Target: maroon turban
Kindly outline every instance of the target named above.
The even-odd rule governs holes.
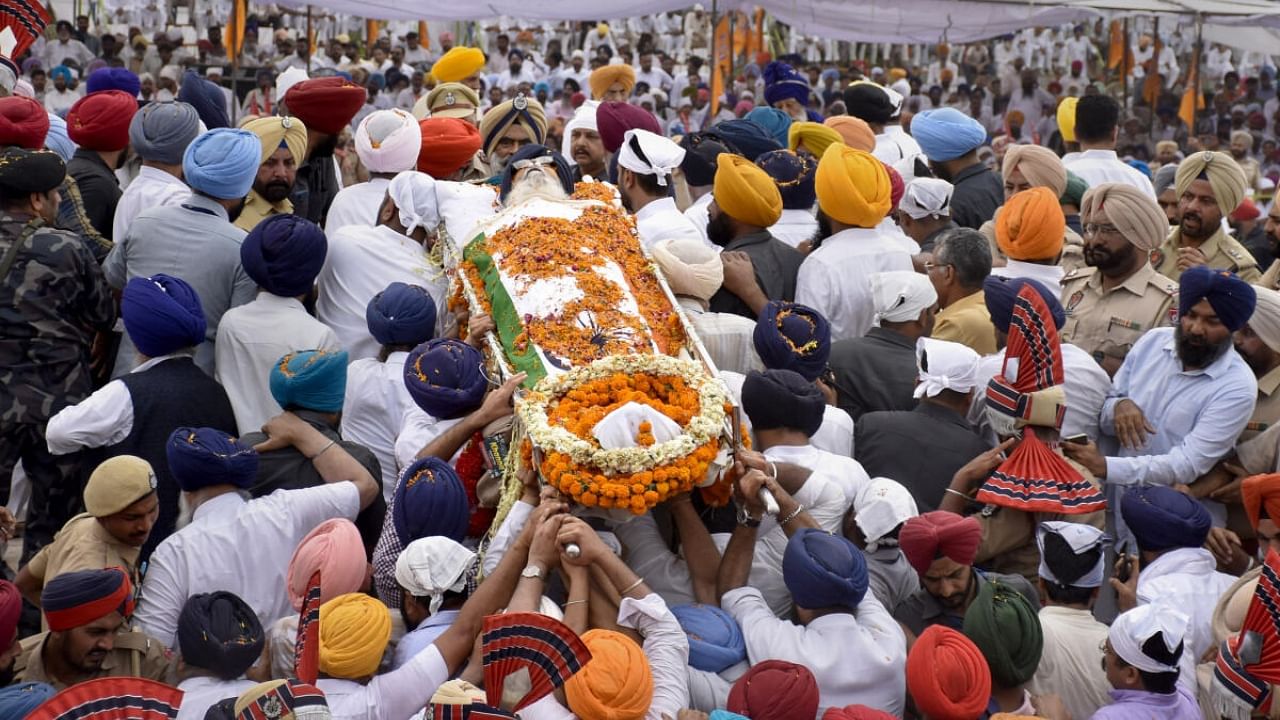
[[[728,711],[752,718],[767,718],[771,720],[810,720],[816,716],[819,703],[819,690],[812,672],[802,665],[778,660],[767,660],[754,665],[733,684],[728,697],[727,706]]]
[[[975,518],[962,516],[946,511],[934,511],[906,520],[899,534],[899,545],[908,561],[919,574],[924,574],[936,558],[944,556],[961,565],[970,565],[976,556],[982,535],[981,525]]]
[[[367,90],[337,75],[302,81],[292,86],[285,95],[284,102],[290,114],[300,119],[308,128],[330,135],[338,135],[367,101]]]
[[[627,129],[644,129],[659,135],[666,136],[654,115],[640,107],[623,102],[605,102],[598,107],[596,115],[598,131],[605,149],[611,153],[617,152],[621,146]]]
[[[43,148],[50,125],[48,114],[44,107],[34,99],[22,96],[0,97],[0,145],[13,145],[30,150],[37,150]]]
[[[123,150],[128,146],[129,138],[128,132],[132,118],[138,109],[137,100],[123,91],[107,90],[90,94],[82,98],[71,107],[66,117],[69,138],[83,149],[107,152]]]
[[[0,580],[0,652],[7,650],[12,646],[17,636],[17,626],[22,608],[22,598],[17,588],[12,582]]]

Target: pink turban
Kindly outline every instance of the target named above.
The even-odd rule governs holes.
[[[362,540],[356,526],[347,519],[332,519],[322,523],[305,536],[295,551],[288,568],[287,577],[287,592],[295,610],[300,609],[309,581],[315,572],[321,572],[321,603],[327,602],[338,596],[359,591],[368,576],[368,565]]]

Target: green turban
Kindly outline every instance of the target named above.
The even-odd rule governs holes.
[[[963,632],[981,651],[989,666],[994,684],[1004,688],[1015,688],[1031,680],[1038,667],[1043,647],[1043,635],[1036,610],[1022,595],[1012,588],[996,581],[983,582],[978,594],[965,614],[963,622]]]

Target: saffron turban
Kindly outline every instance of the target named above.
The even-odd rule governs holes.
[[[211,593],[199,593],[188,598],[179,615],[176,634],[181,655],[187,665],[209,671],[224,681],[236,680],[260,658],[265,640],[265,633],[256,612],[239,597],[231,592],[219,591]]]
[[[1198,179],[1207,179],[1222,215],[1227,215],[1237,207],[1245,196],[1248,181],[1243,171],[1229,154],[1215,151],[1201,151],[1191,155],[1179,163],[1175,177],[1175,191],[1180,198],[1187,190],[1192,182]]]
[[[918,710],[931,719],[944,720],[972,720],[980,716],[987,707],[991,697],[992,677],[982,653],[972,641],[961,633],[942,625],[933,625],[926,628],[913,645],[907,658],[906,671],[907,688]]]
[[[435,419],[452,419],[461,417],[477,409],[483,400],[488,384],[484,371],[482,354],[472,346],[454,339],[438,338],[417,346],[409,355],[404,367],[404,381],[410,395],[422,410]]]
[[[287,353],[272,368],[269,379],[269,388],[274,399],[284,409],[296,408],[328,413],[338,412],[342,409],[346,384],[348,355],[344,349],[336,351],[318,349]]]
[[[191,428],[183,427],[173,430],[166,445],[166,455],[170,471],[180,488],[186,492],[193,492],[212,485],[228,484],[244,489],[252,485],[257,477],[259,459],[256,450],[223,431],[210,428]]]
[[[93,470],[83,492],[85,509],[91,515],[100,519],[122,511],[134,503],[147,497],[156,490],[157,482],[152,466],[144,459],[130,455],[119,455],[106,459]],[[0,647],[8,647],[0,635]]]
[[[187,146],[183,159],[184,178],[192,189],[206,194],[216,199],[233,200],[245,197],[251,188],[262,160],[262,144],[257,135],[245,130],[221,128],[202,134]]]
[[[631,66],[623,63],[600,66],[589,74],[588,81],[593,100],[602,101],[610,88],[616,84],[621,84],[624,93],[629,97],[636,84],[636,76],[635,71]]]
[[[475,125],[459,118],[433,116],[420,121],[421,144],[416,163],[417,170],[440,180],[445,180],[468,164],[481,148],[481,136]]]
[[[295,720],[300,717],[310,719],[329,718],[330,714],[324,693],[312,685],[295,680],[274,680],[256,685],[240,695],[234,703],[233,713],[236,720],[255,720],[266,717],[273,717],[277,720]]]
[[[483,141],[482,146],[486,154],[492,154],[498,142],[512,125],[518,125],[526,131],[532,143],[541,144],[545,138],[547,125],[544,108],[536,101],[522,95],[493,107],[485,113],[480,122],[479,131]]]
[[[1029,681],[1038,667],[1043,649],[1043,635],[1037,612],[1021,594],[1004,584],[994,580],[982,584],[976,597],[965,612],[963,624],[964,634],[972,640],[982,653],[990,670],[993,683],[1004,688],[1013,688]]]
[[[1168,218],[1158,204],[1147,194],[1133,186],[1125,183],[1105,183],[1088,190],[1083,197],[1080,215],[1084,224],[1096,223],[1094,216],[1098,213],[1106,213],[1107,222],[1117,228],[1126,239],[1145,255],[1161,246],[1165,240],[1169,230]]]
[[[195,108],[184,102],[148,103],[134,115],[129,126],[129,144],[143,160],[172,165],[181,164],[185,149],[201,132],[201,119]]]
[[[868,152],[873,152],[876,146],[875,134],[865,121],[851,115],[827,117],[823,124],[839,133],[845,145],[857,150]]]
[[[581,636],[592,658],[564,684],[564,688],[569,709],[580,718],[590,718],[594,720],[639,720],[645,717],[653,697],[653,676],[648,660],[641,647],[627,636],[615,631],[592,629]]]
[[[793,99],[803,106],[807,106],[811,90],[808,81],[790,65],[773,60],[762,69],[762,75],[765,85],[764,95],[767,103],[772,106],[776,106],[780,102],[788,98]]]
[[[834,707],[828,708],[820,720],[897,720],[895,716],[881,710],[870,708],[864,705],[850,705],[842,708]]]
[[[123,150],[128,145],[130,122],[138,107],[135,97],[119,90],[109,90],[87,95],[79,100],[71,107],[66,116],[69,136],[79,147],[90,150],[108,152]]]
[[[745,157],[755,163],[761,155],[772,151],[779,150],[783,147],[764,127],[746,119],[733,119],[718,123],[713,131],[735,148]]]
[[[88,75],[86,82],[86,94],[109,90],[118,90],[136,98],[141,91],[141,83],[138,75],[122,67],[106,67],[94,71]]]
[[[320,606],[319,670],[335,678],[357,680],[376,674],[391,633],[392,623],[389,609],[381,601],[363,593],[349,593],[330,600]]]
[[[766,228],[776,224],[781,215],[782,203],[780,192],[771,177],[753,163],[742,156],[727,154],[718,156],[714,187],[715,202],[728,216],[745,224]]]
[[[18,624],[22,609],[23,599],[18,589],[12,582],[5,580],[0,580],[0,646],[9,649],[17,638]]]
[[[102,569],[73,571],[59,574],[45,584],[41,594],[41,606],[50,630],[60,632],[83,626],[116,612],[127,618],[133,614],[134,606],[133,590],[127,573],[119,566]]]
[[[283,100],[290,114],[298,118],[310,129],[329,135],[338,135],[367,101],[368,94],[365,88],[339,75],[305,80],[292,85],[284,95]]]
[[[301,164],[306,158],[308,145],[306,125],[296,117],[280,117],[272,116],[254,119],[244,124],[243,129],[254,134],[259,138],[261,149],[259,165],[264,162],[279,149],[283,147],[289,151],[296,165]]]
[[[1000,332],[1008,334],[1012,317],[1014,305],[1023,287],[1029,285],[1040,295],[1051,315],[1056,328],[1061,329],[1065,323],[1065,313],[1057,297],[1041,283],[1024,278],[1007,278],[1000,276],[989,276],[983,283],[984,300],[993,324]]]
[[[44,142],[44,147],[54,152],[65,162],[69,161],[74,154],[77,148],[76,144],[69,138],[68,127],[64,119],[49,112],[49,130]]]
[[[1056,111],[1056,119],[1058,128],[1064,142],[1075,142],[1076,109],[1079,100],[1076,96],[1061,99]]]
[[[924,575],[936,558],[945,557],[961,565],[970,565],[976,556],[982,536],[981,524],[974,518],[961,516],[947,511],[932,511],[906,520],[899,534],[899,544],[907,560],[919,574]]]
[[[1007,148],[1001,168],[1003,177],[1007,181],[1012,172],[1018,169],[1032,187],[1046,187],[1052,191],[1054,198],[1058,198],[1066,192],[1067,176],[1066,169],[1058,155],[1044,146],[1016,144]]]
[[[819,688],[811,671],[802,665],[779,660],[767,660],[755,664],[731,686],[726,705],[729,711],[751,718],[767,718],[771,720],[812,720],[817,714],[820,696]]]
[[[606,151],[613,153],[621,149],[627,130],[638,129],[647,130],[658,135],[663,135],[663,130],[653,114],[637,106],[622,102],[603,102],[596,110],[596,120],[597,130]]]
[[[264,219],[251,230],[241,244],[240,255],[246,274],[266,292],[281,297],[296,297],[308,294],[312,290],[315,279],[323,266],[327,251],[327,242],[324,232],[318,226],[304,218],[290,214],[277,214]]]
[[[1249,320],[1255,309],[1257,296],[1253,287],[1231,272],[1200,265],[1189,268],[1179,277],[1179,316],[1186,315],[1192,307],[1202,300],[1207,300],[1225,326],[1233,332],[1243,327]]]
[[[848,225],[867,228],[875,227],[887,216],[892,207],[892,185],[885,165],[871,154],[839,144],[829,148],[819,161],[815,178],[816,193],[819,207],[828,216]]]
[[[807,151],[815,157],[822,158],[829,147],[836,144],[843,144],[844,140],[840,134],[833,128],[820,123],[804,121],[791,123],[788,133],[788,148],[793,151],[797,151],[802,144]]]
[[[475,90],[458,82],[440,83],[414,105],[414,116],[421,120],[427,117],[472,120],[478,120],[479,116],[477,111],[480,106],[480,100]]]
[[[912,136],[919,144],[927,157],[934,162],[943,162],[958,158],[976,149],[986,141],[987,132],[978,121],[953,108],[945,107],[919,113],[912,118],[910,128]]]
[[[354,523],[346,518],[334,518],[326,521],[317,526],[304,537],[295,550],[287,569],[286,590],[294,610],[300,610],[312,576],[319,571],[321,579],[321,603],[327,602],[337,596],[359,591],[367,576],[367,563],[362,539]]]
[[[695,603],[670,607],[671,611],[689,638],[689,665],[702,671],[718,673],[747,659],[744,637],[738,624],[734,618],[718,606]]]
[[[57,691],[49,684],[37,682],[23,682],[0,689],[0,710],[6,718],[16,720],[27,717],[46,701],[53,697]]]
[[[862,600],[868,588],[868,573],[865,557],[860,550],[844,537],[813,528],[802,528],[790,537],[784,553],[782,567],[784,581],[797,606],[814,610],[831,607],[856,607]]]
[[[899,114],[901,106],[901,96],[878,84],[869,81],[851,83],[843,92],[843,98],[849,114],[866,122],[881,125],[887,124]]]
[[[1204,544],[1212,524],[1211,514],[1198,500],[1168,487],[1158,486],[1136,486],[1126,491],[1121,500],[1121,514],[1125,523],[1131,530],[1141,550],[1155,552],[1178,548],[1200,547]]]
[[[436,331],[437,310],[434,300],[425,288],[400,282],[394,282],[371,299],[366,308],[366,321],[371,335],[382,345],[417,345],[431,339]]]
[[[469,505],[466,492],[457,474],[449,464],[433,456],[427,456],[418,459],[405,469],[396,487],[391,519],[400,541],[404,545],[422,537],[443,536],[459,542],[466,537],[469,515]]]
[[[480,49],[468,47],[453,47],[431,66],[431,73],[439,83],[459,83],[480,71],[485,66],[485,55]]]
[[[665,277],[674,294],[693,297],[705,302],[718,291],[723,282],[723,264],[718,253],[701,242],[691,242],[685,239],[671,239],[661,242],[650,248],[650,255]]]
[[[226,99],[220,86],[199,76],[194,70],[186,70],[176,99],[194,108],[207,129],[225,128],[231,125],[226,112]]]
[[[0,98],[0,142],[4,145],[13,145],[30,150],[37,150],[43,148],[50,128],[50,116],[43,106],[34,99],[14,95]]]
[[[354,141],[357,154],[361,161],[370,172],[398,172],[415,169],[418,157],[423,147],[421,127],[409,112],[395,108],[371,112],[360,123],[355,132]]]
[[[813,382],[807,380],[794,371],[782,369],[770,369],[763,372],[753,371],[746,376],[742,388],[742,406],[753,427],[759,430],[782,428],[792,428],[812,437],[821,426],[826,406],[822,393]]]
[[[201,344],[206,339],[207,325],[200,300],[195,290],[182,279],[163,274],[158,274],[152,277],[136,277],[129,280],[122,293],[121,313],[126,331],[140,354],[152,358],[157,358],[185,348]]]
[[[1253,476],[1245,479],[1242,485],[1242,503],[1252,526],[1256,529],[1261,519],[1267,518],[1280,525],[1280,474],[1266,474]]]
[[[811,382],[817,379],[826,369],[831,347],[830,324],[818,311],[803,305],[782,301],[769,301],[762,310],[753,333],[753,344],[766,368],[792,370]]]
[[[1045,187],[1035,187],[1017,193],[1004,204],[996,218],[996,235],[999,248],[1009,259],[1029,261],[1054,259],[1061,253],[1065,235],[1066,225],[1057,194]]]
[[[765,129],[778,143],[780,148],[788,143],[789,129],[793,121],[787,113],[772,107],[755,107],[745,116],[746,120],[753,122]]]
[[[466,587],[472,570],[477,567],[477,554],[448,537],[430,535],[416,539],[406,544],[395,561],[395,578],[398,585],[415,598],[429,598],[429,614],[434,615],[443,603],[444,594],[448,592],[461,593]]]
[[[817,163],[811,156],[802,156],[788,150],[776,150],[764,154],[757,158],[756,164],[773,178],[779,189],[782,199],[783,209],[793,209],[810,210],[816,201],[815,178]]]

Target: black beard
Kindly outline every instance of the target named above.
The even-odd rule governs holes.
[[[707,226],[707,234],[708,238],[712,243],[721,248],[725,247],[734,239],[730,222],[730,218],[722,211],[717,217],[708,221]]]
[[[1104,272],[1127,266],[1132,260],[1133,254],[1137,250],[1131,245],[1127,245],[1125,250],[1118,253],[1114,253],[1104,247],[1093,248],[1085,246],[1083,254],[1088,266],[1095,267]]]
[[[1175,329],[1176,350],[1179,358],[1185,365],[1198,369],[1206,368],[1224,354],[1233,345],[1231,335],[1227,335],[1221,343],[1211,344],[1202,336],[1186,336],[1180,323]]]
[[[292,185],[279,181],[273,181],[262,185],[255,183],[254,190],[262,197],[269,202],[274,204],[280,202],[289,197],[292,191]]]
[[[245,198],[241,198],[233,208],[228,208],[228,218],[229,222],[234,223],[242,213],[245,205]]]

